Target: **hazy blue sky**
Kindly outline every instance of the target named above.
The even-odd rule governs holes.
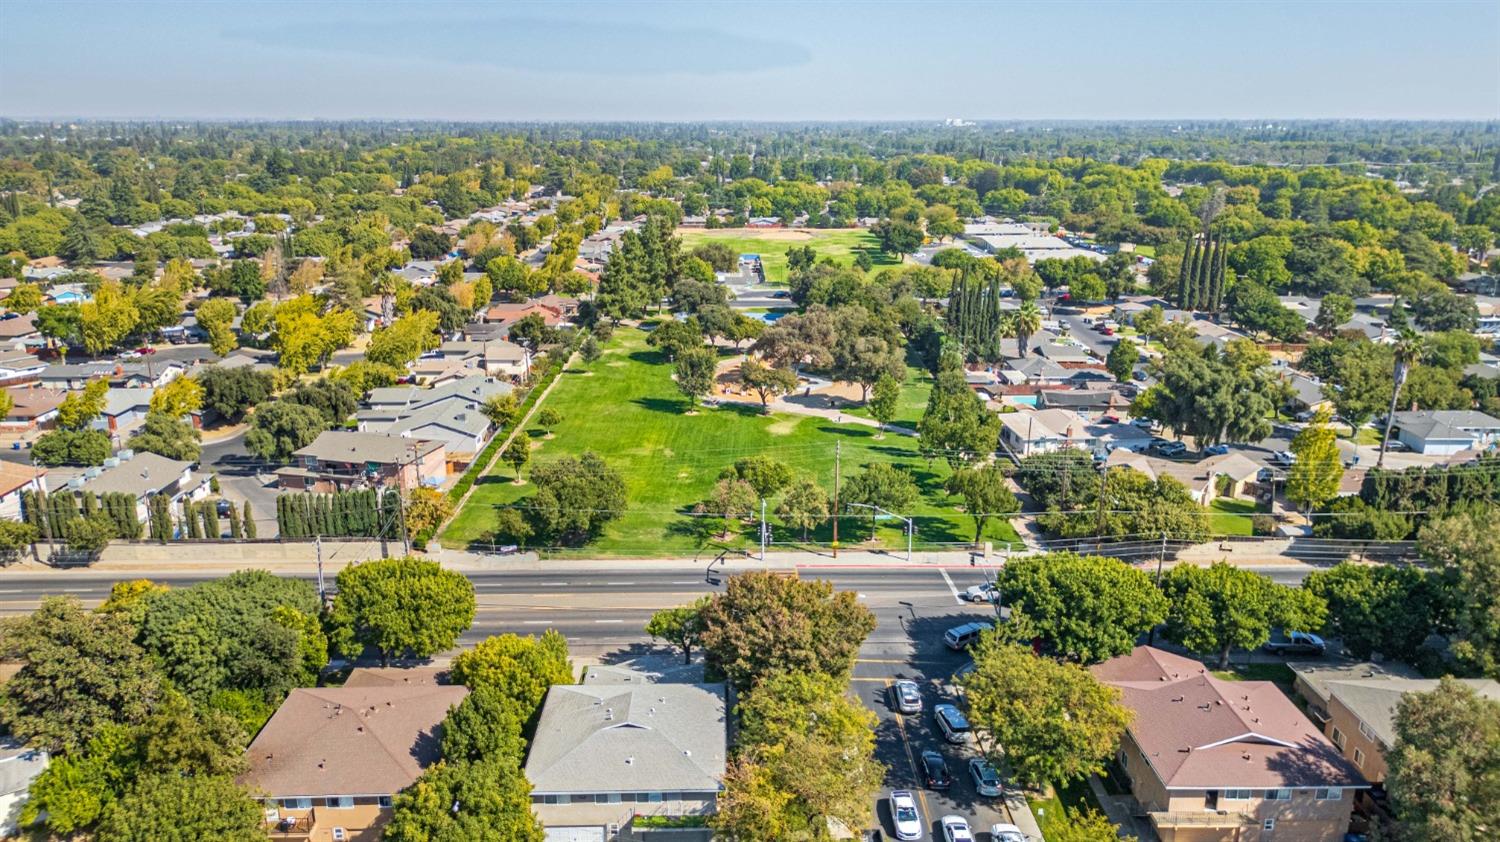
[[[1500,2],[1090,2],[1060,3],[756,2],[611,3],[347,2],[0,2],[0,114],[8,116],[161,117],[735,120],[1322,117],[1500,118]]]

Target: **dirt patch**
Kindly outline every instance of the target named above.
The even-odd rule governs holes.
[[[792,416],[774,422],[765,429],[769,434],[781,436],[792,435],[805,416]]]

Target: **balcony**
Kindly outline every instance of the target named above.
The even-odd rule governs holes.
[[[1252,818],[1246,814],[1223,811],[1193,812],[1148,812],[1152,825],[1159,829],[1198,828],[1232,829],[1250,826],[1253,822]]]

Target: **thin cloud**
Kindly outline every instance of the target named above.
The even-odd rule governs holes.
[[[507,70],[598,75],[651,76],[679,74],[710,75],[749,73],[800,67],[811,61],[812,53],[800,44],[710,29],[673,29],[638,23],[546,20],[522,18],[443,19],[439,20],[323,21],[224,30],[223,37],[268,47],[402,59],[488,66]]]

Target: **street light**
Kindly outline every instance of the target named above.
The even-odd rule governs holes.
[[[905,521],[908,541],[906,561],[911,564],[912,558],[912,549],[914,526],[912,519],[889,511],[881,507],[872,504],[854,503],[849,503],[847,507],[868,509]]]

